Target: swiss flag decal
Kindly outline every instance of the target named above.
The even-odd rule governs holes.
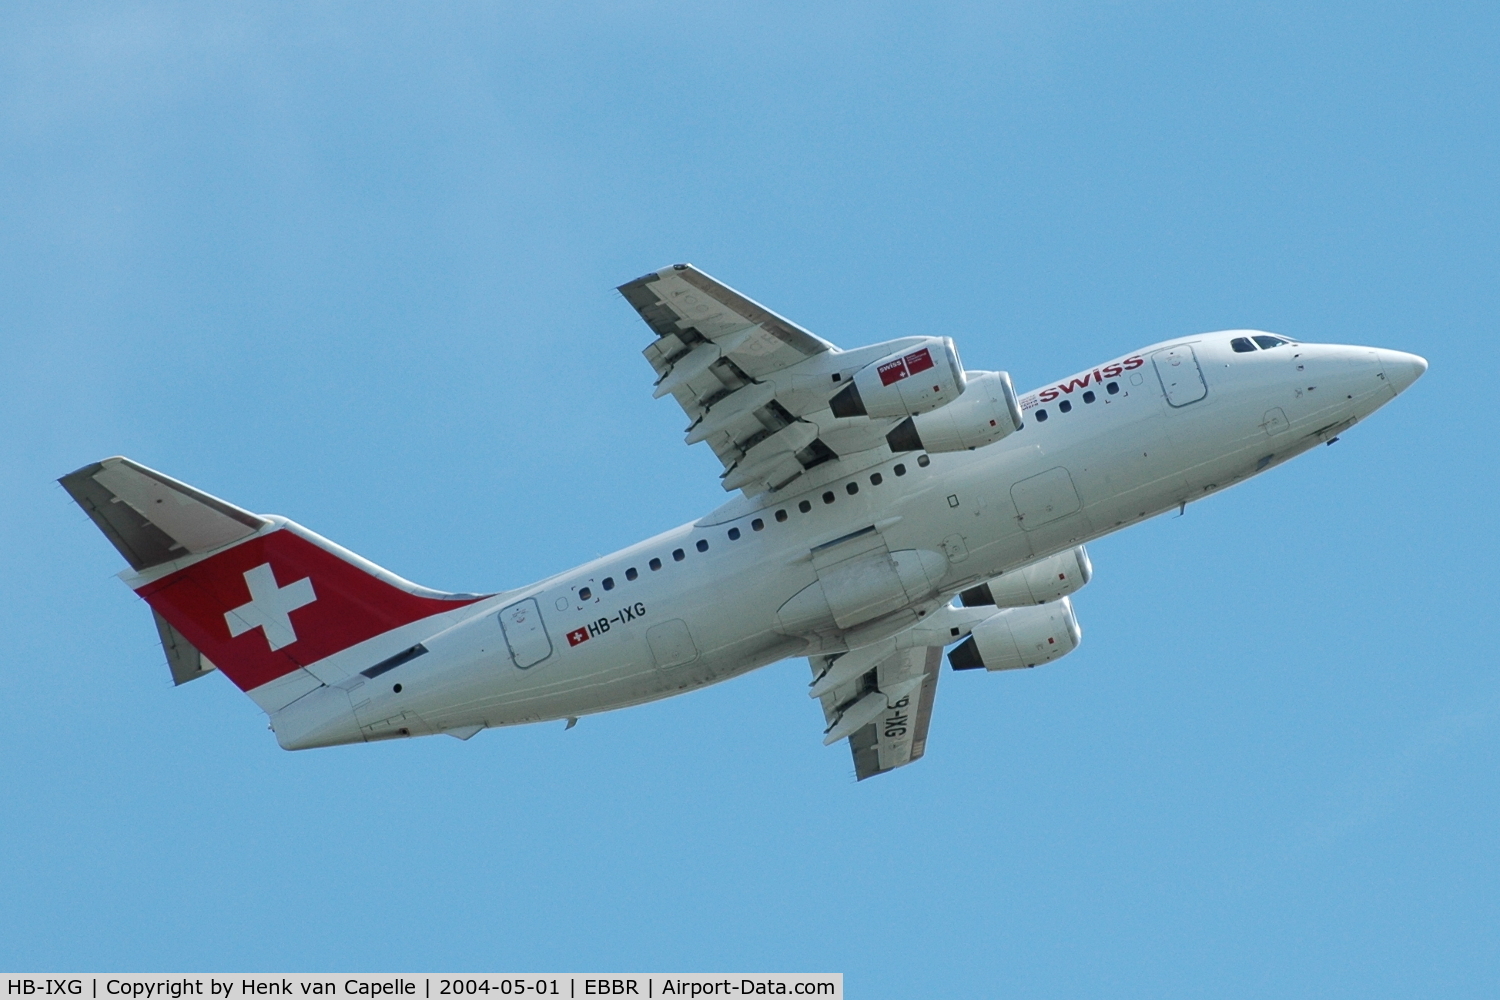
[[[581,627],[566,634],[570,647],[575,646],[585,641],[590,637],[586,627]]]

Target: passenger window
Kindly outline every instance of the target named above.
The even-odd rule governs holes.
[[[728,534],[729,540],[738,540],[741,534],[740,530],[737,527],[729,529]]]
[[[799,502],[798,507],[799,511],[803,513],[808,513],[811,509],[811,503],[807,500],[803,500]]]
[[[674,561],[683,561],[685,558],[685,551],[679,548],[674,550],[672,554]]]
[[[1270,349],[1284,345],[1290,342],[1281,338],[1265,335],[1260,335],[1253,338],[1258,345],[1264,349]]]
[[[1255,345],[1251,343],[1250,338],[1238,337],[1231,340],[1231,346],[1234,352],[1239,353],[1248,353],[1256,350]]]
[[[1095,401],[1096,397],[1095,393],[1092,391],[1086,391],[1083,395],[1083,400],[1087,405]]]
[[[875,486],[881,485],[883,481],[882,475],[878,472],[871,474],[870,480],[871,484]]]
[[[1045,422],[1048,418],[1048,413],[1046,409],[1038,409],[1035,414],[1035,419],[1039,422]]]
[[[825,504],[831,504],[835,502],[836,496],[830,491],[822,494],[822,499]]]
[[[905,465],[898,463],[892,468],[895,475],[899,477],[905,475],[907,471]]]
[[[706,552],[710,546],[706,539],[701,539],[696,542],[696,547],[699,552]]]
[[[627,581],[635,581],[638,577],[638,571],[633,566],[627,569],[625,574]]]
[[[1062,400],[1058,405],[1059,410],[1064,413],[1070,412],[1072,408],[1072,403],[1068,400]]]
[[[752,529],[757,532],[763,530],[765,525],[763,519],[757,518],[752,520],[751,525]]]
[[[930,465],[930,457],[924,454],[919,456],[917,460],[918,466],[924,468]]]
[[[1107,393],[1112,395],[1118,393],[1119,389],[1118,382],[1112,381],[1106,384],[1106,389]]]
[[[788,515],[785,509],[778,509],[775,515],[775,519],[779,522],[784,522],[788,519]]]
[[[613,578],[609,577],[603,578],[602,585],[604,590],[609,591],[613,589],[615,585]]]
[[[859,487],[857,483],[851,481],[846,486],[846,492],[850,495],[854,495],[858,493]]]
[[[592,596],[590,587],[584,587],[579,590],[578,595],[580,601],[586,601],[590,600]]]
[[[662,567],[662,561],[658,558],[653,558],[648,562],[649,568],[653,571],[659,571]]]

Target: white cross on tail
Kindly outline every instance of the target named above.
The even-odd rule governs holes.
[[[245,571],[243,575],[251,596],[251,601],[228,612],[224,616],[232,637],[236,637],[257,627],[261,628],[272,651],[277,650],[296,641],[297,637],[290,621],[289,613],[316,600],[310,578],[303,578],[284,587],[278,587],[269,562]]]

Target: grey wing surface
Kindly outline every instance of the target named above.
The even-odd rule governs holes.
[[[921,759],[925,751],[943,651],[938,645],[897,650],[866,673],[823,695],[821,701],[828,727],[825,742],[847,738],[852,753],[857,780],[864,780]],[[825,657],[810,658],[815,680],[829,668]]]
[[[818,428],[787,408],[771,377],[815,356],[838,350],[833,345],[693,267],[684,263],[659,270],[618,287],[621,293],[657,336],[643,353],[657,375],[655,396],[672,395],[688,416],[687,442],[708,441],[724,467],[723,488],[761,492],[787,484],[808,468],[833,456],[818,439]]]

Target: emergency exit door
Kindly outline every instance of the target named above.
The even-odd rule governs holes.
[[[526,669],[548,658],[552,652],[552,646],[544,625],[535,599],[529,598],[507,607],[500,612],[499,619],[513,661],[519,669]]]
[[[1173,407],[1182,407],[1202,399],[1207,393],[1206,383],[1191,345],[1181,345],[1156,352],[1152,356],[1154,365],[1162,385],[1168,404]]]

